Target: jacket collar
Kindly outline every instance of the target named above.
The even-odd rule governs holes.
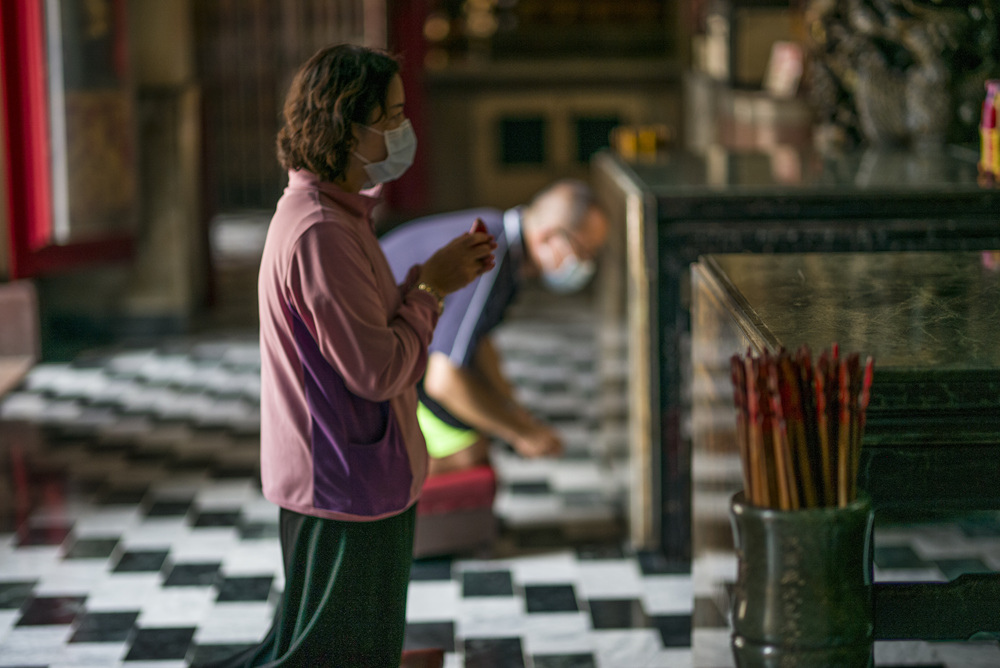
[[[371,220],[372,211],[381,201],[380,197],[345,191],[333,182],[323,181],[315,174],[307,170],[289,170],[289,188],[316,189],[324,196],[332,200],[353,216],[373,224]]]
[[[511,259],[515,271],[519,271],[526,252],[523,235],[523,206],[519,206],[506,210],[503,215],[503,223],[508,249],[508,255]]]

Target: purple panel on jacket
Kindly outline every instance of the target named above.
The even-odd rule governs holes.
[[[404,441],[389,402],[373,402],[354,395],[347,387],[342,377],[323,356],[307,328],[298,315],[293,311],[294,334],[303,371],[303,380],[312,420],[312,444],[314,491],[314,506],[327,510],[365,516],[376,516],[403,510],[409,502],[412,473]]]

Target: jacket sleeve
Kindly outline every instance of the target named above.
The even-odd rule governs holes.
[[[391,276],[384,256],[372,257],[365,253],[361,240],[341,227],[333,225],[315,225],[300,238],[289,267],[288,285],[293,307],[313,337],[320,351],[340,375],[353,393],[370,401],[385,401],[415,386],[425,371],[429,346],[438,317],[436,300],[422,291],[411,290],[402,295],[399,305],[393,313],[378,282],[377,269],[382,268]]]
[[[417,264],[410,268],[403,282],[399,285],[400,295],[404,301],[408,293],[418,285],[420,275],[422,268],[422,264]]]

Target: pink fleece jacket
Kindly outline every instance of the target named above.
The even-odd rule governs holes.
[[[261,470],[264,496],[277,505],[304,514],[346,521],[374,520],[398,514],[417,501],[427,470],[427,449],[416,419],[416,383],[425,371],[429,346],[438,315],[434,297],[413,288],[420,267],[414,267],[401,287],[397,285],[374,232],[370,213],[379,200],[364,195],[349,193],[307,171],[292,171],[268,231],[258,281],[261,363]]]

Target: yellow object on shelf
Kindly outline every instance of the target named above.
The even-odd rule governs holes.
[[[987,80],[986,85],[986,96],[984,101],[980,126],[981,148],[979,167],[980,176],[984,183],[994,185],[1000,180],[1000,131],[997,127],[997,120],[1000,115],[1000,80]]]
[[[996,178],[1000,173],[1000,132],[995,128],[990,128],[980,127],[981,143],[981,148],[980,171],[990,173]]]
[[[668,148],[672,140],[673,134],[669,127],[663,124],[651,124],[649,125],[625,125],[616,127],[611,131],[610,141],[611,145],[617,154],[626,160],[633,161],[653,161]]]

